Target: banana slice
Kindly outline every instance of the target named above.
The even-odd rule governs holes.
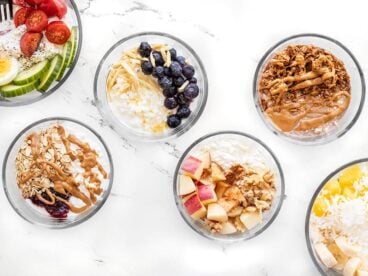
[[[345,265],[343,272],[343,275],[346,276],[354,276],[360,266],[361,266],[362,262],[360,258],[354,257],[350,259],[349,260]]]
[[[318,256],[324,265],[329,268],[334,267],[336,264],[337,266],[337,261],[333,255],[328,249],[325,244],[321,243],[317,243],[316,245],[315,243],[315,250]]]
[[[341,252],[347,256],[352,257],[356,256],[360,251],[360,249],[359,247],[348,242],[345,237],[341,236],[335,240],[335,242],[336,244],[341,251]]]

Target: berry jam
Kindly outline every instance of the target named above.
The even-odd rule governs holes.
[[[59,200],[56,199],[55,203],[52,205],[48,205],[39,200],[36,196],[34,196],[30,198],[33,204],[37,205],[37,206],[45,208],[45,209],[50,215],[52,217],[60,219],[66,219],[69,211],[69,206],[63,202]],[[66,200],[68,200],[69,198],[70,197],[51,190],[52,193]],[[43,194],[42,192],[42,197],[47,200],[51,200],[45,192]]]

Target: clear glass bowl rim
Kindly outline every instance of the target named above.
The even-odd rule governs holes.
[[[243,132],[231,130],[224,130],[210,133],[203,136],[194,141],[183,153],[180,158],[178,162],[177,166],[175,170],[173,182],[173,192],[175,203],[179,212],[181,216],[190,228],[202,236],[213,241],[223,242],[227,243],[232,242],[249,240],[257,236],[266,230],[274,221],[278,215],[281,209],[283,202],[285,198],[285,183],[284,174],[281,166],[279,161],[276,156],[270,148],[261,140],[252,135]],[[232,240],[224,239],[209,234],[207,235],[197,229],[190,220],[187,219],[183,212],[185,212],[179,206],[181,205],[180,198],[178,195],[177,184],[177,180],[180,170],[181,165],[185,158],[195,146],[209,138],[220,135],[230,134],[242,136],[252,140],[257,143],[262,147],[269,153],[276,165],[278,172],[280,176],[280,198],[277,204],[274,214],[270,218],[266,224],[251,236],[244,235],[244,237],[240,236],[240,237]]]
[[[205,109],[207,103],[208,95],[208,79],[206,71],[202,61],[194,49],[181,39],[168,33],[152,31],[145,32],[141,32],[132,34],[121,39],[111,46],[104,55],[99,63],[95,73],[93,91],[94,89],[94,97],[97,107],[102,118],[107,121],[108,126],[113,130],[118,133],[113,125],[105,118],[103,108],[104,108],[100,103],[98,92],[97,84],[101,69],[105,62],[108,56],[118,47],[125,42],[131,39],[142,36],[148,35],[161,36],[166,37],[175,41],[184,46],[194,57],[198,63],[203,75],[204,90],[203,91],[203,101],[202,105],[198,108],[197,113],[195,117],[191,123],[182,128],[177,132],[175,132],[168,136],[160,138],[150,139],[150,137],[140,137],[126,131],[125,130],[125,135],[129,138],[133,138],[142,142],[160,142],[167,141],[175,137],[178,137],[182,135],[195,125],[203,113]]]
[[[66,73],[61,80],[56,85],[46,92],[43,93],[39,96],[29,100],[16,102],[0,100],[0,106],[9,107],[25,106],[42,100],[54,93],[57,90],[64,84],[74,70],[75,66],[76,66],[79,59],[82,47],[83,35],[83,31],[81,17],[77,5],[74,0],[69,0],[72,6],[76,16],[78,24],[78,48],[74,59],[72,64]]]
[[[319,145],[326,144],[340,138],[350,130],[354,125],[359,118],[361,114],[364,104],[365,100],[366,88],[364,74],[362,69],[358,61],[352,52],[343,44],[339,41],[330,37],[321,34],[315,33],[302,33],[300,34],[292,35],[285,38],[281,40],[268,49],[262,57],[258,64],[254,75],[253,82],[253,96],[256,109],[263,122],[264,122],[268,129],[272,131],[276,136],[280,136],[293,143],[297,144],[313,146],[314,145]],[[362,93],[360,103],[357,111],[350,123],[345,127],[345,129],[336,135],[329,135],[324,139],[320,138],[315,141],[303,141],[292,138],[279,131],[273,126],[266,121],[267,119],[261,109],[259,105],[258,98],[258,93],[257,89],[258,85],[257,79],[260,72],[267,58],[276,48],[285,43],[293,39],[300,38],[302,37],[310,37],[324,39],[335,44],[341,48],[349,55],[357,69],[361,81]]]
[[[102,137],[92,128],[86,124],[82,122],[72,118],[66,117],[49,117],[34,122],[22,130],[13,140],[7,150],[4,158],[2,170],[2,174],[3,188],[6,196],[10,204],[17,214],[25,220],[32,224],[52,229],[63,229],[78,225],[86,221],[90,218],[97,213],[107,200],[110,194],[112,188],[114,176],[114,168],[112,156],[110,151]],[[21,136],[34,127],[40,124],[45,123],[51,121],[60,121],[58,120],[74,123],[83,127],[92,132],[100,142],[106,152],[108,160],[110,166],[110,170],[109,181],[106,195],[91,213],[84,217],[79,220],[60,226],[56,226],[37,223],[29,219],[20,212],[15,205],[7,189],[6,178],[6,167],[10,153],[14,146]]]
[[[345,164],[339,167],[332,172],[326,177],[323,180],[319,185],[313,195],[308,206],[307,213],[306,211],[305,230],[305,235],[308,251],[311,257],[314,264],[317,268],[321,275],[327,276],[327,275],[323,270],[323,269],[320,265],[314,253],[313,254],[313,250],[310,238],[309,227],[311,213],[314,202],[322,189],[331,178],[341,171],[353,165],[365,162],[368,162],[368,158],[361,158],[363,159],[358,159]]]

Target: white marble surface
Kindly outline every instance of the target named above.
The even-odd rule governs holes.
[[[368,37],[365,30],[367,14],[363,1],[263,1],[195,0],[179,1],[77,0],[84,26],[84,39],[82,53],[77,67],[71,77],[59,91],[42,101],[29,106],[10,108],[0,108],[0,159],[17,133],[32,121],[51,116],[68,116],[80,119],[96,129],[104,137],[113,153],[116,175],[111,195],[104,207],[86,223],[70,229],[56,231],[36,227],[23,220],[13,211],[2,191],[0,195],[0,274],[5,276],[50,275],[222,275],[272,276],[287,275],[319,275],[307,252],[304,234],[304,219],[309,200],[315,189],[325,176],[337,167],[351,160],[368,156],[368,109],[364,108],[358,123],[342,138],[324,146],[306,147],[291,144],[273,135],[262,122],[254,107],[252,95],[252,79],[258,60],[271,45],[285,37],[300,32],[318,32],[335,38],[347,45],[356,56],[365,70],[368,65]],[[120,38],[136,32],[149,30],[164,31],[180,37],[191,45],[201,57],[207,70],[210,88],[208,104],[199,122],[185,135],[174,141],[158,144],[143,144],[121,138],[105,125],[93,103],[92,83],[98,62],[107,49]],[[206,240],[192,231],[180,217],[174,203],[172,188],[172,175],[179,156],[194,139],[210,132],[224,129],[240,130],[258,136],[271,147],[279,158],[285,173],[287,198],[278,217],[266,232],[253,240],[225,246]]]

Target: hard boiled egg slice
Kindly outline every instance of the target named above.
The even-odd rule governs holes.
[[[19,71],[20,67],[19,63],[15,58],[9,57],[0,57],[0,86],[10,83],[17,75]]]

